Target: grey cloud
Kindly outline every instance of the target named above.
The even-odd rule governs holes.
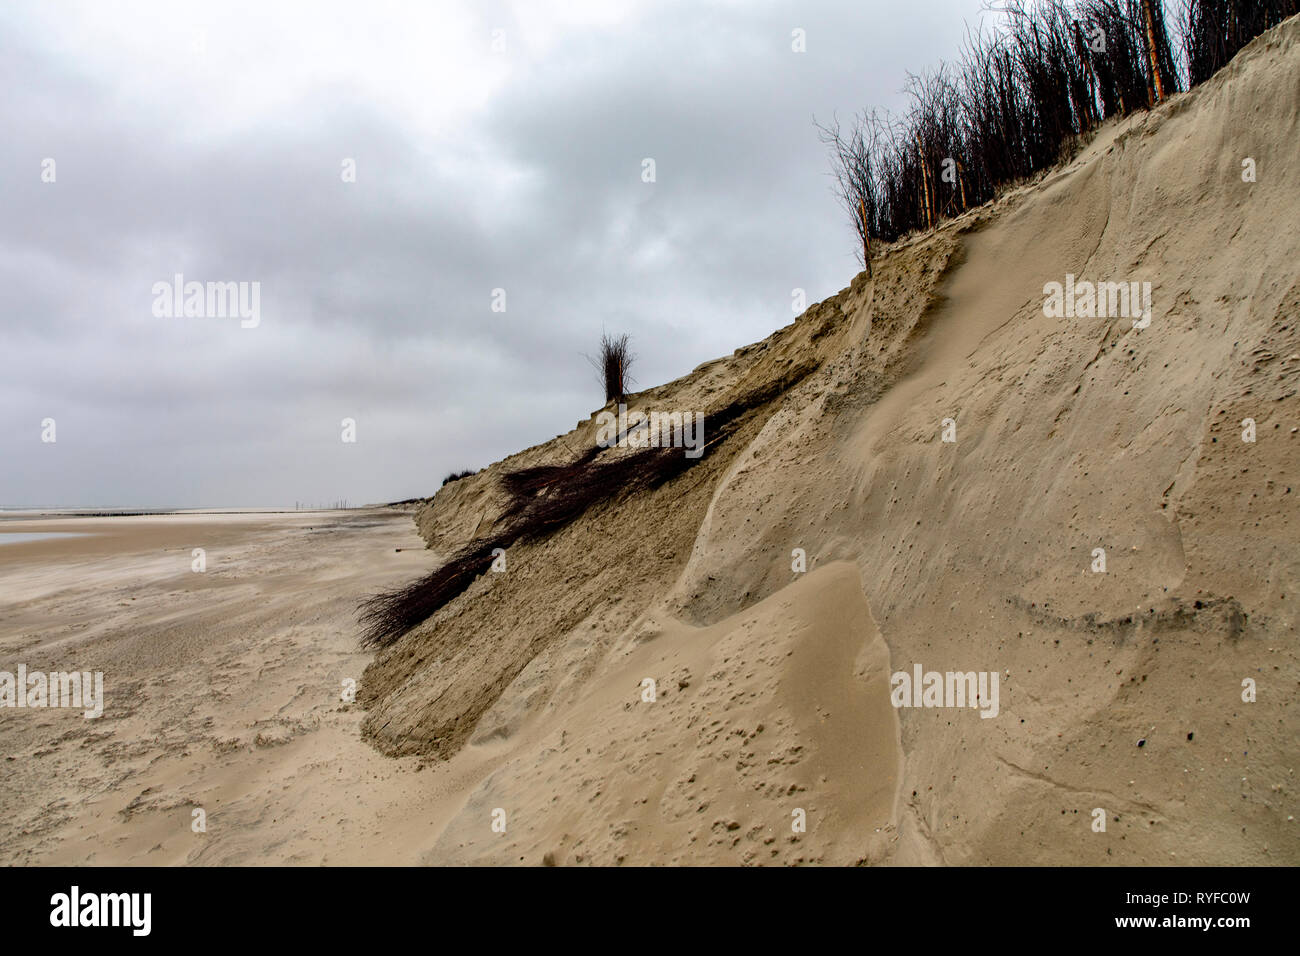
[[[478,110],[446,128],[426,129],[332,70],[304,92],[238,125],[205,121],[205,110],[223,105],[221,86],[179,118],[163,75],[155,98],[124,95],[120,59],[87,65],[65,54],[46,22],[7,10],[0,31],[0,122],[8,132],[0,159],[0,323],[8,372],[0,391],[0,506],[285,505],[297,500],[379,501],[431,493],[449,469],[480,465],[564,431],[599,406],[599,388],[585,358],[603,327],[632,333],[642,386],[662,382],[791,322],[790,289],[805,288],[810,303],[846,285],[855,270],[851,235],[834,203],[812,120],[878,103],[896,105],[904,74],[955,53],[974,0],[947,0],[920,11],[884,4],[655,5],[623,23],[559,29],[545,57],[530,62],[526,23],[509,5],[473,9],[482,43],[493,25],[506,27],[519,68]],[[241,330],[236,319],[158,319],[150,313],[152,285],[180,271],[187,279],[260,282],[263,324]],[[363,32],[368,11],[348,4],[345,18],[321,9],[310,29]],[[60,421],[57,449],[39,443],[39,422],[48,415]],[[338,421],[349,414],[360,422],[356,447],[338,442]],[[468,80],[427,97],[472,98],[479,90]],[[790,52],[790,29],[807,29],[809,53]],[[40,159],[58,161],[57,184],[40,182]],[[506,288],[508,312],[489,311],[492,289]],[[643,157],[656,159],[657,183],[640,182]],[[339,179],[344,157],[357,160],[357,183]]]

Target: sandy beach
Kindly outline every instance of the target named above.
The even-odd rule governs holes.
[[[205,864],[413,862],[442,811],[430,774],[416,774],[419,758],[391,760],[359,739],[360,709],[341,700],[344,679],[358,679],[370,655],[358,649],[353,611],[361,597],[429,561],[407,513],[378,510],[316,513],[195,515],[0,520],[0,669],[103,671],[104,716],[86,720],[79,711],[0,708],[0,864]],[[72,532],[84,536],[3,544],[10,533]],[[205,549],[206,571],[191,570],[193,548]],[[193,832],[194,808],[206,810],[206,832]]]
[[[687,866],[1294,866],[1300,859],[1296,812],[1300,668],[1300,244],[1293,226],[1300,194],[1300,15],[1247,43],[1232,61],[1191,89],[1091,124],[1063,156],[984,201],[878,243],[851,283],[763,338],[637,392],[624,380],[626,350],[607,351],[605,405],[539,432],[522,451],[454,473],[428,468],[426,496],[358,510],[117,515],[0,513],[0,864],[179,865],[337,864]],[[412,402],[401,424],[331,412],[309,427],[331,483],[436,446],[461,456],[464,444],[437,437],[445,404]],[[103,678],[94,706],[44,706],[69,671]],[[65,417],[63,446],[45,442],[26,480],[68,473],[75,419]],[[35,673],[40,695],[11,706],[15,687]],[[698,442],[659,441],[692,422]],[[255,447],[253,425],[242,423],[233,442]]]

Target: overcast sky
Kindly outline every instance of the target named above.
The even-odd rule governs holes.
[[[899,108],[905,75],[956,57],[967,27],[979,26],[981,0],[747,2],[289,3],[4,3],[0,24],[0,507],[209,507],[378,502],[432,494],[448,470],[481,466],[566,431],[601,406],[602,390],[586,359],[604,330],[632,335],[638,388],[670,380],[792,322],[791,290],[805,288],[809,304],[844,288],[856,272],[854,237],[831,193],[826,156],[812,123],[872,106]],[[257,326],[234,317],[157,315],[154,285],[184,281],[259,283]],[[342,441],[342,419],[355,419],[355,443]],[[793,30],[805,31],[806,53],[793,51]],[[505,289],[505,311],[492,311],[495,289]],[[644,159],[654,160],[654,183],[643,182]]]

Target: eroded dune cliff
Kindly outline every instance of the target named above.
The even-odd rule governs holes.
[[[428,856],[434,862],[1300,863],[1295,806],[1297,662],[1300,326],[1300,22],[1293,20],[1255,40],[1213,79],[1153,110],[1107,126],[1064,167],[930,233],[892,245],[850,286],[767,339],[627,401],[635,409],[701,410],[755,391],[769,395],[711,455],[652,491],[605,500],[540,540],[509,547],[504,572],[490,573],[376,658],[361,685],[368,735],[386,752],[432,754],[466,780],[464,804]],[[506,470],[572,461],[596,442],[596,416],[566,434],[446,486],[416,514],[434,561],[491,529],[504,512]],[[997,674],[997,709],[890,706],[890,677],[914,669]],[[1051,283],[1150,283],[1150,313],[1052,315],[1044,289]],[[504,833],[488,826],[495,809],[508,821]]]

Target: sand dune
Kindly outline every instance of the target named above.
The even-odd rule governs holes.
[[[1292,21],[1253,44],[1213,81],[1154,110],[1108,126],[1065,167],[935,232],[891,247],[866,277],[767,340],[629,401],[644,408],[697,408],[810,359],[819,369],[747,423],[744,439],[658,492],[601,506],[540,544],[511,548],[508,573],[490,575],[375,661],[365,679],[366,730],[383,749],[459,759],[484,747],[510,756],[472,795],[428,859],[580,862],[862,860],[910,863],[1296,862],[1300,855],[1291,815],[1298,726],[1290,706],[1295,685],[1297,404],[1300,358],[1297,236],[1286,229],[1297,199],[1299,25]],[[997,672],[1002,679],[1000,716],[985,721],[972,711],[900,709],[901,785],[888,816],[843,814],[846,791],[867,808],[896,769],[877,724],[855,716],[859,741],[836,749],[798,716],[810,702],[772,692],[838,646],[835,633],[806,592],[847,567],[856,568],[893,668]],[[588,421],[570,433],[442,490],[417,518],[429,545],[445,554],[501,514],[501,469],[569,459],[592,440]],[[1151,325],[1135,329],[1133,317],[1048,317],[1044,285],[1067,278],[1152,283]],[[727,667],[688,664],[679,650],[751,615],[762,620]],[[679,673],[692,674],[674,707],[639,705],[633,653],[646,673],[671,687]],[[876,705],[868,668],[826,704],[831,714]],[[802,837],[790,832],[790,813],[808,802],[827,809]],[[812,635],[788,657],[767,644],[795,631]],[[485,829],[494,806],[514,821],[503,836]],[[1247,154],[1269,175],[1245,184],[1239,174]],[[790,571],[794,548],[809,555],[808,577]],[[700,768],[734,760],[727,784]],[[1257,702],[1241,701],[1243,679],[1260,683]],[[1094,548],[1106,549],[1107,573],[1093,573]],[[1256,421],[1257,442],[1240,440],[1245,418]],[[1096,808],[1109,816],[1105,835],[1091,830]],[[736,709],[749,699],[769,703],[761,715]],[[943,420],[953,420],[956,441],[942,442]],[[779,796],[783,772],[797,789]]]
[[[676,863],[801,862],[851,863],[883,858],[890,841],[900,762],[897,719],[888,699],[888,652],[876,631],[854,565],[841,561],[820,568],[776,595],[707,628],[697,628],[675,621],[645,622],[635,638],[613,652],[589,693],[514,734],[496,725],[479,736],[470,750],[511,747],[512,759],[478,786],[423,861],[431,863],[510,862]],[[505,832],[494,832],[488,824],[495,809],[504,811]],[[861,844],[836,839],[844,831],[864,834]],[[808,826],[802,836],[792,830],[801,813]]]

